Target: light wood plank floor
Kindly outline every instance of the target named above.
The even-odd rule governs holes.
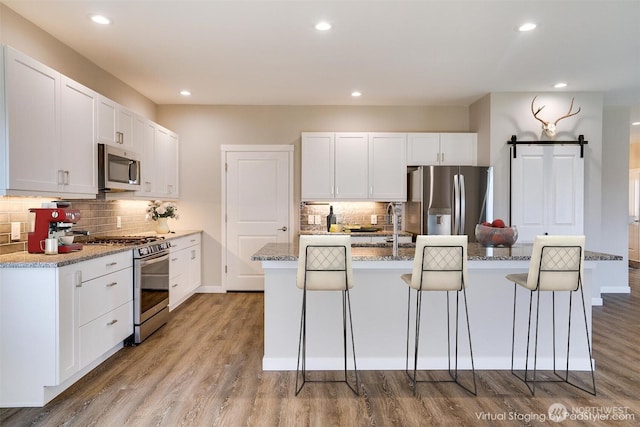
[[[361,371],[361,397],[356,396],[343,384],[307,384],[298,398],[294,396],[295,374],[290,372],[261,372],[263,309],[263,295],[259,293],[203,294],[195,296],[172,313],[170,322],[140,346],[123,349],[53,401],[44,408],[0,409],[0,426],[317,426],[538,425],[552,404],[560,403],[568,408],[589,407],[596,411],[625,411],[629,420],[585,422],[567,420],[559,425],[608,425],[623,426],[640,424],[640,270],[630,270],[632,295],[604,295],[604,306],[593,309],[594,348],[598,393],[595,397],[566,385],[554,383],[539,384],[535,398],[530,395],[525,385],[506,371],[478,371],[478,396],[474,397],[454,384],[419,384],[417,397],[413,395],[403,371]]]

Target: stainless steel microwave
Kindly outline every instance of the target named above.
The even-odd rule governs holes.
[[[140,158],[138,154],[133,152],[114,147],[104,144],[98,144],[98,183],[100,191],[108,192],[127,191],[135,191],[140,190]]]

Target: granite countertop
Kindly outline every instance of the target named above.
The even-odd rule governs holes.
[[[137,245],[85,244],[81,250],[69,253],[53,255],[37,254],[32,254],[25,251],[8,254],[0,256],[0,268],[53,268],[60,267],[104,256],[110,255],[135,249]],[[184,230],[161,235],[167,240],[170,240],[193,234],[201,233],[201,230]],[[139,233],[135,235],[153,236],[156,235],[155,231],[146,233]]]
[[[350,235],[354,237],[360,236],[364,237],[387,236],[392,236],[394,231],[388,231],[382,230],[374,232],[361,232],[357,231],[347,232],[332,232],[312,230],[307,230],[305,231],[300,231],[299,234],[302,235],[342,235],[346,234]],[[404,231],[399,231],[398,234],[400,236],[412,236],[412,233]]]
[[[530,260],[533,244],[517,244],[512,247],[485,247],[477,243],[469,243],[468,248],[468,261],[526,261]],[[383,247],[352,247],[352,261],[410,261],[414,260],[415,244],[399,246],[398,256],[394,257],[391,253],[391,248],[387,246]],[[268,243],[252,256],[253,261],[298,261],[298,243],[286,244]],[[585,255],[585,261],[606,261],[623,260],[622,256],[590,251],[586,250]]]

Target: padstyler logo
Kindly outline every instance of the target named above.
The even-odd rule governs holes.
[[[561,422],[567,419],[569,412],[563,404],[559,403],[554,403],[549,407],[548,412],[548,419],[554,422]]]

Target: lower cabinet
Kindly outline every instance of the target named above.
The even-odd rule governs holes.
[[[201,235],[199,233],[170,240],[171,245],[170,254],[170,274],[169,307],[171,311],[183,302],[190,297],[201,284]]]
[[[133,309],[132,305],[133,287],[132,255],[130,251],[115,254],[57,268],[14,268],[0,269],[0,379],[0,407],[43,406],[89,371],[105,357],[122,345],[123,340],[133,333]]]

